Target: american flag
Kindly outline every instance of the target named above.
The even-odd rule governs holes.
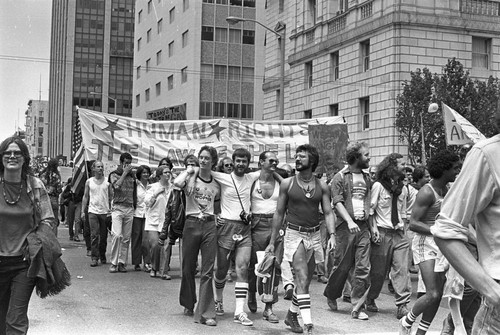
[[[82,136],[81,131],[79,118],[78,114],[76,114],[74,124],[73,132],[73,136],[72,151],[73,157],[76,157],[77,152],[81,146],[82,142]]]
[[[73,174],[71,191],[75,194],[79,193],[84,186],[87,178],[87,174],[84,145],[82,143],[82,138],[79,119],[77,114],[75,119],[75,123],[72,149],[73,151]]]

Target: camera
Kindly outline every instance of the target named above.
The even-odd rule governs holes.
[[[252,215],[251,213],[247,213],[243,210],[242,210],[239,215],[241,220],[247,225],[251,223],[252,219]]]

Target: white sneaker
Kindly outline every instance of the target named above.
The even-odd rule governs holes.
[[[399,323],[399,335],[410,335],[411,333],[411,326],[409,327],[404,326],[403,323],[404,317],[400,319],[398,323]]]
[[[240,323],[245,326],[253,326],[253,322],[249,319],[247,314],[244,312],[243,312],[238,315],[235,315],[234,318],[234,322],[236,323]]]

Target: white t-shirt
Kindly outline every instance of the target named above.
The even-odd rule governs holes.
[[[367,186],[361,173],[352,173],[353,178],[352,201],[353,209],[353,213],[355,218],[364,218],[365,216],[364,204],[364,200],[367,194]]]
[[[220,186],[215,180],[215,178],[211,178],[212,180],[208,182],[203,180],[198,176],[195,183],[195,188],[192,195],[188,196],[186,199],[186,215],[194,215],[196,216],[202,214],[210,215],[214,215],[214,202],[217,195],[220,191]]]
[[[262,195],[262,191],[260,191],[260,181],[256,179],[254,186],[251,197],[251,212],[258,214],[271,214],[275,212],[277,207],[277,201],[279,197],[279,189],[280,185],[277,180],[275,183],[273,193],[269,199],[264,199]]]
[[[101,184],[97,184],[95,177],[89,178],[89,213],[98,214],[107,214],[110,212],[109,203],[109,183],[104,177]]]
[[[227,174],[219,172],[211,172],[215,180],[221,184],[221,217],[230,220],[236,220],[240,221],[240,214],[243,208],[248,213],[250,213],[250,207],[251,203],[250,198],[250,194],[251,186],[255,180],[259,178],[260,174],[260,170],[246,174],[241,177],[236,176],[233,171],[231,174]],[[234,185],[235,183],[238,190],[241,200],[241,205]],[[235,180],[233,185],[231,177]]]
[[[151,184],[146,193],[145,198],[146,209],[145,222],[145,231],[156,231],[160,232],[162,228],[165,219],[166,207],[169,195],[172,187],[168,187],[154,199],[153,195],[163,186],[158,182],[157,183]]]

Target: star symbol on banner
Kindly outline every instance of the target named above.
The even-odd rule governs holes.
[[[109,131],[111,134],[112,139],[114,139],[114,132],[119,130],[123,130],[123,128],[122,128],[117,125],[119,120],[119,119],[114,120],[116,121],[112,121],[105,117],[106,122],[108,123],[107,127],[102,129],[104,131]]]
[[[210,132],[209,136],[214,135],[216,135],[218,140],[220,140],[220,132],[225,129],[226,129],[225,127],[221,127],[220,125],[221,119],[213,124],[209,123],[209,124],[212,129],[211,134]]]

